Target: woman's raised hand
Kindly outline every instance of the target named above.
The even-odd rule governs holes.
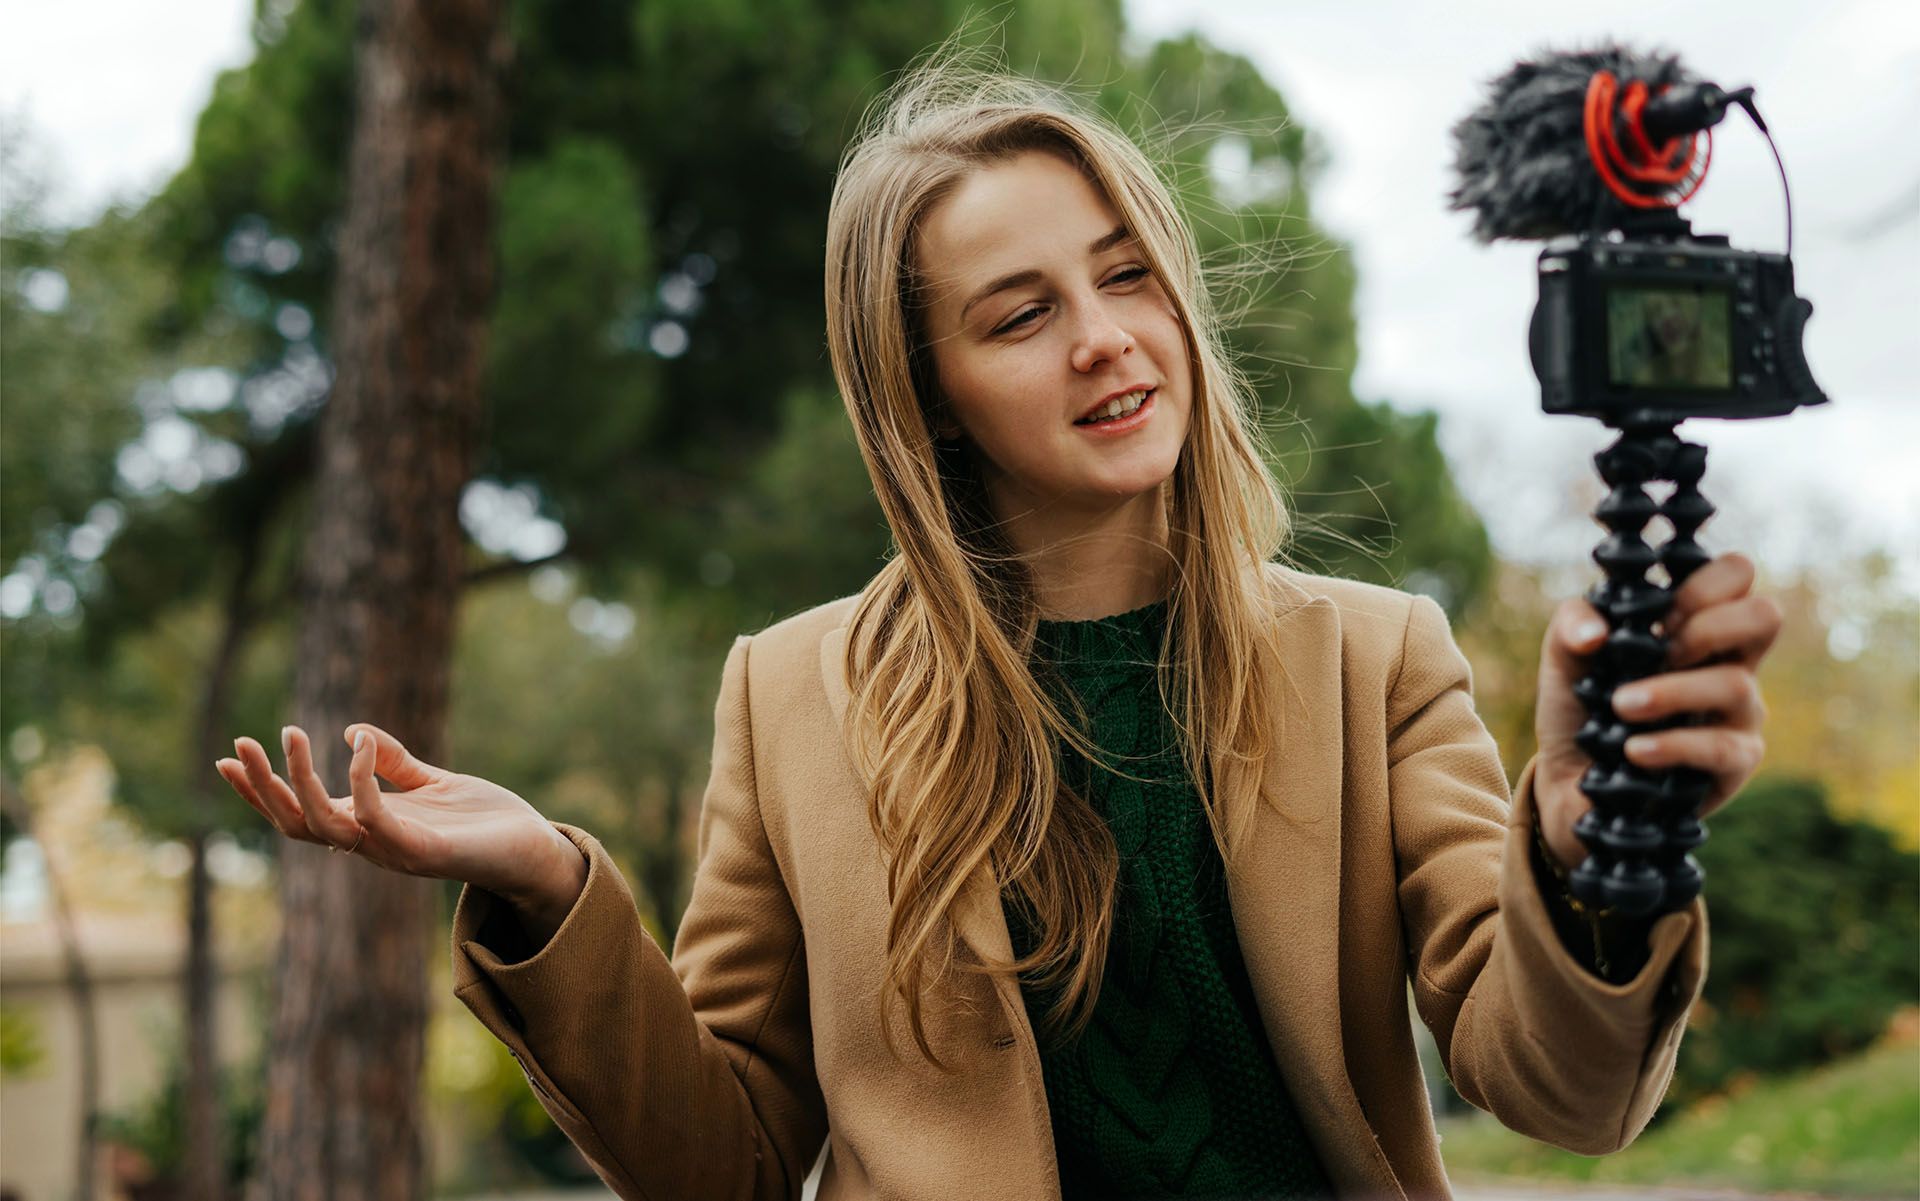
[[[1649,771],[1682,765],[1709,773],[1713,784],[1698,813],[1704,817],[1727,803],[1753,774],[1762,758],[1764,710],[1756,672],[1781,630],[1783,613],[1773,599],[1752,594],[1756,566],[1744,554],[1728,553],[1715,558],[1690,575],[1676,593],[1661,627],[1668,644],[1667,669],[1617,690],[1611,699],[1616,712],[1630,722],[1649,723],[1683,714],[1706,714],[1704,724],[1635,735],[1623,747],[1627,761]],[[1535,773],[1535,795],[1543,834],[1556,859],[1571,869],[1587,854],[1572,828],[1591,805],[1577,785],[1591,762],[1573,741],[1587,714],[1571,689],[1585,671],[1587,658],[1609,634],[1606,622],[1586,600],[1573,597],[1558,607],[1543,642],[1535,723],[1540,754]]]
[[[392,735],[361,722],[344,731],[350,745],[356,746],[349,765],[349,797],[331,797],[314,769],[311,743],[299,726],[282,728],[286,778],[275,773],[264,747],[250,738],[235,739],[235,759],[220,759],[215,766],[225,780],[286,837],[348,850],[385,868],[406,874],[467,882],[516,903],[544,907],[568,904],[585,877],[585,861],[574,844],[518,795],[478,777],[448,771],[419,761]],[[377,776],[389,781],[400,791],[382,792]]]

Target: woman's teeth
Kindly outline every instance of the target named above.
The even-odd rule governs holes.
[[[1143,404],[1150,390],[1136,390],[1112,401],[1089,416],[1079,420],[1075,424],[1090,424],[1103,420],[1107,420],[1133,412]]]

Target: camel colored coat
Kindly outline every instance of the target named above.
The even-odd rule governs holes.
[[[879,1198],[942,1201],[1057,1200],[1061,1189],[1036,1043],[1016,980],[961,975],[926,1002],[927,1036],[957,1075],[941,1076],[902,1036],[899,1061],[882,1042],[878,1012],[889,910],[884,866],[841,732],[849,693],[840,667],[853,598],[842,598],[735,641],[723,669],[693,891],[670,961],[642,927],[627,885],[596,839],[560,824],[591,862],[585,891],[555,936],[528,959],[506,963],[497,952],[502,902],[471,886],[460,895],[452,935],[455,994],[515,1056],[547,1111],[620,1197],[664,1201],[797,1197],[825,1141],[820,1201]],[[1228,882],[1235,926],[1270,1044],[1311,1139],[1342,1198],[1447,1198],[1449,1189],[1411,1031],[1407,986],[1460,1094],[1519,1132],[1589,1155],[1621,1149],[1647,1124],[1670,1079],[1686,1016],[1703,983],[1707,945],[1703,904],[1659,919],[1641,976],[1619,987],[1590,976],[1558,942],[1530,871],[1531,762],[1512,800],[1494,743],[1472,708],[1470,669],[1434,601],[1384,588],[1305,574],[1272,566],[1286,667],[1280,748],[1258,782],[1263,800]],[[1012,950],[995,883],[983,868],[955,907],[963,954],[1008,958]]]

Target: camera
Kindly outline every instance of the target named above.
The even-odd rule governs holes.
[[[1687,417],[1752,418],[1784,415],[1799,407],[1827,403],[1803,356],[1803,331],[1813,305],[1795,293],[1792,262],[1786,255],[1734,249],[1724,235],[1693,236],[1683,220],[1671,216],[1642,228],[1562,235],[1549,240],[1538,259],[1539,298],[1529,326],[1529,355],[1546,413],[1593,416],[1614,427],[1675,423]]]
[[[1586,594],[1611,628],[1571,691],[1588,716],[1573,740],[1591,760],[1578,785],[1591,804],[1574,829],[1590,855],[1567,876],[1571,895],[1588,911],[1644,920],[1685,908],[1701,893],[1705,874],[1691,854],[1707,838],[1698,816],[1713,776],[1690,766],[1648,770],[1626,761],[1623,747],[1635,733],[1693,723],[1691,714],[1642,726],[1626,721],[1612,704],[1615,688],[1661,671],[1672,646],[1663,623],[1683,582],[1711,558],[1694,536],[1715,509],[1700,492],[1707,447],[1679,439],[1674,428],[1689,417],[1762,418],[1828,402],[1806,363],[1802,335],[1814,308],[1794,290],[1792,205],[1784,164],[1748,87],[1730,91],[1690,75],[1674,55],[1603,46],[1524,59],[1491,82],[1488,102],[1455,125],[1457,182],[1450,206],[1474,213],[1477,239],[1543,240],[1528,351],[1546,413],[1594,417],[1619,432],[1613,444],[1593,457],[1608,493],[1593,515],[1610,533],[1591,554],[1607,577]],[[1677,211],[1702,185],[1712,158],[1712,129],[1733,105],[1745,110],[1772,149],[1786,202],[1785,254],[1736,250],[1725,235],[1697,235]],[[1601,976],[1618,985],[1634,978],[1645,958],[1637,949],[1599,965]],[[1643,536],[1653,518],[1665,518],[1673,533],[1656,547]],[[1646,490],[1655,483],[1673,484],[1660,500]]]
[[[1491,82],[1489,99],[1455,126],[1457,181],[1450,207],[1474,213],[1477,239],[1543,240],[1538,262],[1539,297],[1529,330],[1529,354],[1546,413],[1590,416],[1618,429],[1671,426],[1689,417],[1760,418],[1828,402],[1806,363],[1802,336],[1813,306],[1794,292],[1791,199],[1784,167],[1749,86],[1730,91],[1689,74],[1674,55],[1604,45],[1522,61]],[[1697,235],[1676,210],[1699,190],[1712,158],[1712,129],[1733,106],[1746,111],[1773,151],[1786,201],[1786,251],[1779,254],[1736,249],[1724,235]]]

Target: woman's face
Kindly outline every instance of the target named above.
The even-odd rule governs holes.
[[[1165,293],[1109,202],[1077,169],[1055,154],[1033,151],[974,172],[922,218],[916,248],[921,275],[931,288],[925,322],[945,409],[934,416],[940,436],[964,435],[979,462],[990,501],[1001,518],[1037,509],[1098,513],[1155,491],[1172,473],[1188,432],[1192,387],[1184,332]],[[1093,421],[1115,398],[1132,407],[1143,389],[1147,397],[1137,410],[1116,420]]]

